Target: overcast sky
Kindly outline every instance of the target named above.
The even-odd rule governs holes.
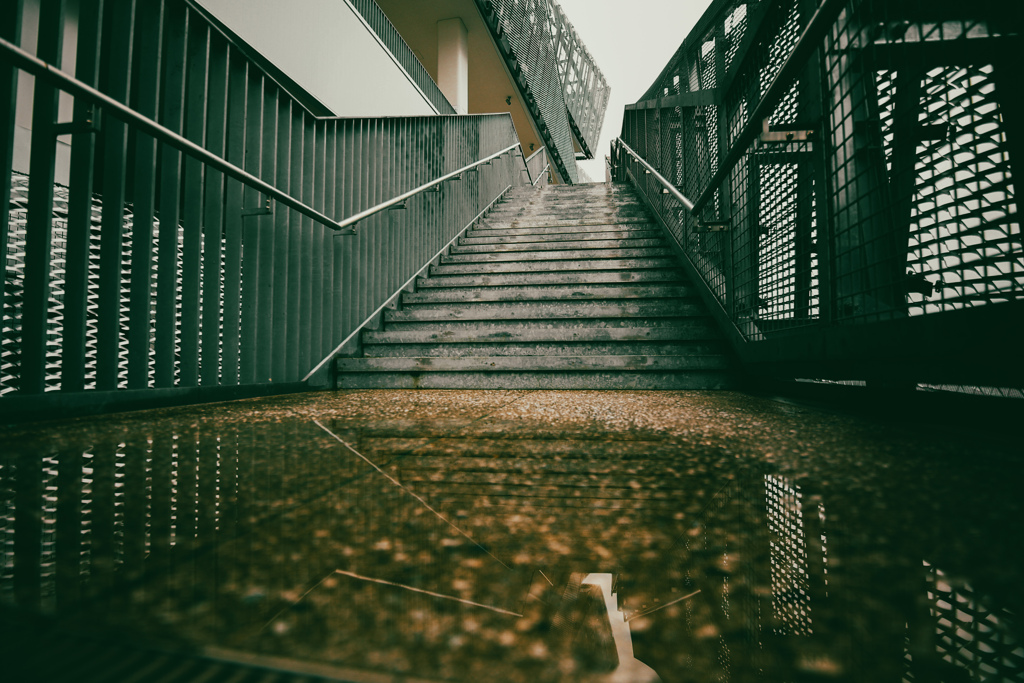
[[[637,101],[651,84],[710,4],[711,0],[634,0],[624,3],[619,0],[557,0],[572,23],[611,87],[611,95],[600,140],[596,149],[592,149],[596,160],[578,163],[595,181],[604,182],[604,157],[609,153],[610,141],[620,134],[624,105]]]

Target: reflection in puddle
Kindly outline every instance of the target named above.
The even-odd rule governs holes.
[[[60,436],[42,451],[17,444],[0,458],[0,599],[7,609],[49,614],[60,628],[115,633],[121,642],[174,642],[193,655],[212,652],[245,661],[312,662],[354,671],[415,675],[423,680],[567,681],[1021,680],[1024,663],[1020,626],[1009,608],[1020,608],[1019,545],[1010,545],[1010,564],[971,559],[986,550],[990,529],[947,497],[942,507],[913,470],[881,476],[839,463],[810,477],[768,470],[762,463],[710,448],[684,449],[668,440],[627,434],[617,439],[562,432],[536,435],[516,424],[447,429],[444,424],[317,422],[296,420],[206,426],[168,420],[110,434]],[[991,475],[966,473],[957,482],[960,501],[994,486]]]

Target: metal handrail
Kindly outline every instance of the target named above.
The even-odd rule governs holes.
[[[513,186],[509,185],[464,227],[414,274],[404,283],[382,304],[375,310],[340,343],[303,377],[302,381],[307,382],[340,352],[353,339],[370,323],[415,282],[429,267],[433,265],[435,260],[445,253],[468,229],[488,212]]]
[[[543,152],[545,152],[547,148],[542,146],[531,154],[530,156],[524,159],[524,163],[526,166],[528,175],[532,175],[529,169],[529,165],[530,161]],[[540,180],[550,168],[550,161],[548,161],[543,169],[541,169],[536,178],[531,178],[531,186],[535,187]]]
[[[338,223],[340,229],[346,229],[350,226],[373,215],[398,204],[402,203],[416,195],[475,168],[481,165],[486,164],[520,146],[518,142],[506,148],[489,156],[420,186],[416,188],[352,216]]]
[[[550,163],[548,163],[540,172],[537,177],[532,181],[531,186],[535,187],[540,180],[544,175],[550,168]]]
[[[345,226],[269,184],[147,117],[136,112],[124,104],[50,65],[6,40],[0,38],[0,53],[5,53],[15,67],[48,81],[62,90],[75,96],[90,100],[110,110],[112,115],[126,123],[137,127],[147,134],[185,153],[197,158],[217,170],[245,183],[291,208],[335,230],[346,230]]]
[[[0,37],[0,53],[9,58],[13,66],[45,80],[73,96],[90,100],[111,111],[111,115],[164,143],[205,163],[212,168],[238,180],[308,217],[342,234],[354,235],[356,230],[352,226],[362,220],[402,202],[415,195],[505,154],[522,145],[517,143],[476,162],[341,221],[336,221],[253,175],[180,135],[83,82],[65,73],[8,41]]]
[[[692,213],[696,215],[695,204],[681,193],[678,189],[665,178],[652,166],[620,138],[612,142],[619,145],[632,156],[651,174],[663,185],[665,189],[679,201]]]

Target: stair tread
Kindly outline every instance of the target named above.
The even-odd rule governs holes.
[[[596,342],[611,341],[641,341],[672,340],[684,338],[703,332],[708,335],[702,338],[717,338],[717,331],[706,321],[695,319],[691,324],[660,327],[614,327],[548,328],[527,328],[507,326],[505,328],[431,331],[427,330],[387,330],[366,332],[363,337],[364,343],[396,344],[411,343],[543,342],[586,341]]]
[[[466,320],[495,320],[510,319],[515,320],[565,318],[619,318],[645,316],[670,316],[697,315],[704,311],[699,304],[676,300],[643,300],[598,301],[563,301],[483,302],[457,303],[413,304],[399,311],[385,311],[385,321]]]
[[[504,262],[581,260],[639,258],[655,258],[672,256],[672,251],[666,247],[656,247],[622,248],[611,248],[576,250],[526,251],[475,253],[464,253],[460,252],[441,257],[441,264],[472,263],[500,263]]]
[[[417,290],[475,287],[525,286],[551,284],[565,285],[589,283],[617,283],[686,282],[685,277],[677,267],[657,270],[631,271],[596,271],[578,272],[574,271],[491,274],[447,275],[435,274],[428,278],[418,278],[416,284]]]
[[[471,254],[478,253],[483,254],[551,251],[590,250],[654,248],[664,248],[665,242],[660,237],[652,238],[595,239],[591,240],[564,240],[501,244],[468,244],[462,243],[452,248],[451,253],[456,254]]]
[[[634,285],[615,283],[600,284],[578,284],[574,286],[548,285],[532,285],[480,288],[433,289],[421,292],[403,294],[402,300],[403,304],[452,302],[452,303],[506,301],[556,301],[627,298],[631,299],[682,298],[692,295],[693,289],[684,285]]]
[[[362,372],[473,371],[497,372],[502,371],[580,371],[617,369],[643,371],[692,370],[709,370],[726,369],[726,357],[721,354],[708,355],[666,356],[639,356],[619,355],[597,356],[485,356],[441,357],[353,358],[338,359],[339,371]]]
[[[541,244],[555,244],[567,242],[581,242],[619,240],[662,239],[662,233],[652,229],[638,229],[630,231],[564,232],[502,236],[485,236],[479,237],[472,231],[468,232],[460,241],[459,247],[474,245],[518,245]]]
[[[520,261],[485,263],[449,263],[431,266],[430,274],[478,274],[565,271],[596,270],[629,270],[663,268],[678,269],[678,265],[674,258],[666,257],[655,257],[647,258],[640,257],[636,258],[622,258],[534,261]]]

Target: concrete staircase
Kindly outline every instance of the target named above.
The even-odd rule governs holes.
[[[473,229],[416,284],[416,293],[403,293],[400,310],[386,311],[382,329],[362,333],[362,357],[336,359],[338,388],[583,389],[719,389],[729,385],[729,365],[719,333],[683,273],[660,228],[651,221],[631,190],[621,186],[599,185],[555,186],[514,191]]]

